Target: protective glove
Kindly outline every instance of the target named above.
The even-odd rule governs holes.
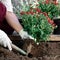
[[[19,35],[20,35],[22,39],[28,39],[26,38],[35,39],[27,33],[27,32],[22,29],[21,31],[20,29]]]
[[[5,46],[3,47],[8,47],[8,48],[11,52],[12,48],[11,45],[12,43],[8,36],[7,35],[4,31],[0,30],[0,45]]]

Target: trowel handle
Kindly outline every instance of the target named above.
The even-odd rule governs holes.
[[[25,55],[27,55],[27,53],[18,47],[16,45],[12,44],[12,48],[16,50]]]

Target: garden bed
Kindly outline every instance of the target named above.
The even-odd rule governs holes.
[[[7,49],[0,46],[0,60],[60,60],[60,42],[58,42],[58,41],[56,42],[56,41],[47,41],[47,42],[42,42],[39,45],[36,45],[33,40],[28,39],[23,41],[19,39],[20,37],[19,36],[10,36],[11,39],[11,38],[14,44],[15,44],[24,50],[23,50],[31,54],[31,55],[28,56],[24,56],[18,52],[14,50],[12,51],[7,50]],[[16,38],[15,41],[14,38]],[[17,37],[17,38],[16,37]]]

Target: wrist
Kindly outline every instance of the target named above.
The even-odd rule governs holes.
[[[23,40],[24,37],[24,33],[25,34],[23,29],[22,28],[19,32],[19,34]]]
[[[22,28],[19,32],[19,36],[20,35],[23,33],[23,29]]]

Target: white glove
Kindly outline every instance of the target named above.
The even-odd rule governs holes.
[[[22,39],[28,39],[26,38],[35,39],[27,33],[27,32],[22,29],[19,33],[19,35],[20,35]]]
[[[11,45],[12,43],[8,36],[7,35],[4,31],[0,30],[0,45],[3,45],[4,47],[8,47],[8,48],[11,52],[12,48]]]

